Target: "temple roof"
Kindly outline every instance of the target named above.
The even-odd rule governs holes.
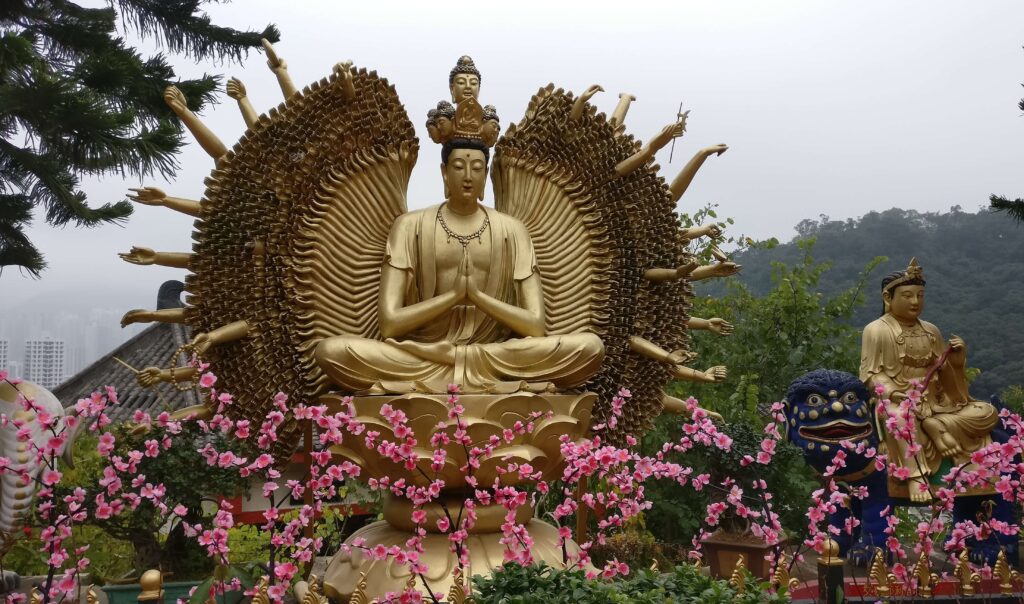
[[[173,384],[162,383],[152,388],[144,388],[138,384],[132,371],[120,363],[115,358],[136,369],[152,366],[166,368],[172,354],[190,339],[189,328],[184,325],[155,323],[125,342],[55,388],[53,392],[66,407],[108,385],[114,386],[117,390],[120,403],[112,408],[110,415],[114,422],[130,421],[135,411],[140,410],[154,415],[164,410],[172,410],[198,404],[198,390],[192,389],[180,393]],[[157,308],[173,308],[181,305],[177,298],[181,291],[180,282],[168,282],[161,286]]]

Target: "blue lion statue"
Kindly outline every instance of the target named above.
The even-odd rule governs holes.
[[[822,474],[830,464],[841,442],[864,443],[865,447],[878,449],[881,439],[869,393],[858,377],[843,371],[820,369],[805,374],[792,382],[785,397],[786,433],[788,440],[800,448],[808,464]],[[836,539],[843,555],[861,565],[867,565],[877,547],[885,548],[887,522],[883,510],[889,506],[912,505],[907,498],[890,497],[886,470],[876,470],[875,460],[847,448],[846,466],[835,477],[846,488],[867,487],[869,496],[863,500],[850,497],[850,508],[841,508],[829,518],[829,524],[842,530]],[[953,523],[988,517],[1011,523],[1016,521],[1014,506],[998,495],[967,495],[956,498],[953,511]],[[1018,562],[1018,536],[994,535],[984,542],[968,542],[973,561],[993,563],[1000,549],[1005,549],[1011,565]],[[851,514],[861,521],[851,536],[843,530],[847,519]],[[999,424],[992,432],[993,442],[1007,442],[1009,436]]]

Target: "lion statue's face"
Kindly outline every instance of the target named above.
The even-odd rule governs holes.
[[[863,443],[866,448],[877,448],[879,440],[872,415],[873,411],[869,395],[863,383],[854,375],[841,371],[820,369],[810,372],[798,378],[791,384],[786,396],[787,435],[790,441],[802,449],[806,460],[818,471],[822,471],[831,464],[836,451],[842,448],[841,442],[848,441],[856,445]],[[847,449],[846,468],[838,472],[843,474],[862,470],[871,460]]]

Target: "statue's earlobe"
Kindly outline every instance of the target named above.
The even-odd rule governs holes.
[[[445,201],[450,198],[450,192],[448,182],[446,167],[444,163],[440,165],[443,184],[444,194]]]

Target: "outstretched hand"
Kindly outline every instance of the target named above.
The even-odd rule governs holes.
[[[682,114],[678,120],[671,124],[666,126],[656,135],[651,139],[650,144],[651,148],[656,151],[662,148],[666,145],[674,138],[680,137],[685,133],[686,125],[686,121],[689,111]]]
[[[229,97],[236,100],[241,100],[247,96],[247,92],[243,83],[236,78],[232,77],[227,83],[226,88],[226,92]]]
[[[166,194],[161,189],[154,187],[145,187],[141,188],[134,188],[128,189],[134,193],[126,196],[133,201],[144,205],[155,206],[162,206],[166,198]]]
[[[742,267],[743,266],[730,261],[725,262],[721,262],[711,265],[711,274],[715,277],[728,277],[739,273]]]
[[[260,39],[267,56],[267,65],[274,72],[287,70],[287,65],[285,61],[277,55],[272,43],[266,39]]]
[[[717,317],[708,319],[708,330],[720,336],[728,336],[732,334],[734,329],[733,325],[725,320]]]
[[[706,155],[720,155],[729,149],[726,144],[718,144],[702,149],[702,152]]]
[[[128,253],[120,253],[118,254],[121,259],[127,262],[138,265],[151,265],[157,260],[157,253],[153,250],[149,248],[133,246]]]
[[[180,114],[188,111],[187,100],[182,92],[177,87],[172,85],[167,87],[164,92],[164,99],[167,105],[176,113]]]
[[[149,321],[148,320],[149,311],[142,309],[133,309],[125,313],[120,322],[121,327],[123,328],[131,324]]]
[[[714,366],[705,371],[704,374],[707,381],[714,383],[719,383],[725,381],[728,376],[727,368],[724,366]]]
[[[140,385],[147,388],[151,387],[163,381],[162,371],[160,368],[151,366],[140,370],[136,375],[136,379],[139,384]]]

